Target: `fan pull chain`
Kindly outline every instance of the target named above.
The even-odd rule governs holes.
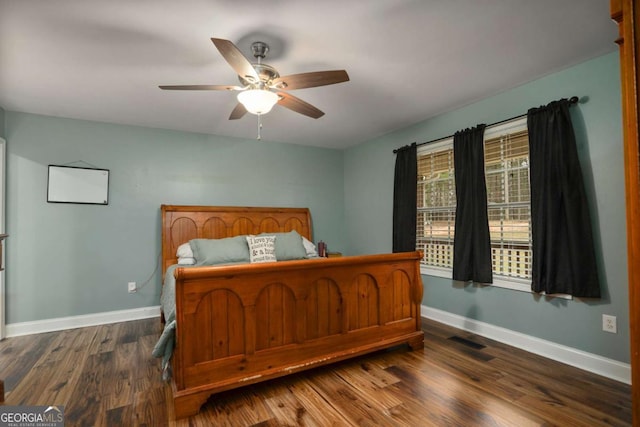
[[[258,131],[257,140],[261,140],[261,133],[262,125],[261,118],[261,114],[258,114]]]

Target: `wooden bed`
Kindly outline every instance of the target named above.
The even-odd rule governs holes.
[[[282,376],[405,343],[413,349],[423,348],[420,311],[423,290],[419,268],[420,252],[360,256],[224,266],[177,268],[174,273],[176,280],[176,344],[172,359],[172,388],[175,417],[181,418],[196,414],[211,394]],[[293,230],[311,240],[311,217],[308,209],[186,206],[161,205],[163,270],[176,263],[176,251],[179,245],[195,238],[220,238],[267,232],[285,232]]]

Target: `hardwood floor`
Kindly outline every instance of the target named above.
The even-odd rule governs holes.
[[[149,356],[160,331],[159,319],[149,319],[31,336],[10,338],[0,342],[0,377],[5,379],[6,405],[64,405],[67,426],[280,426],[586,426],[631,426],[631,390],[629,386],[468,333],[431,321],[424,321],[425,349],[413,352],[404,347],[372,354],[292,376],[219,394],[211,398],[197,416],[173,423],[171,409],[167,404],[170,388],[160,381],[159,361]]]

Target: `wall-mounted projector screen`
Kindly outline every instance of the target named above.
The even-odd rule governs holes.
[[[47,201],[51,203],[64,203],[95,204],[108,205],[109,170],[63,166],[49,165],[48,172],[48,186]]]

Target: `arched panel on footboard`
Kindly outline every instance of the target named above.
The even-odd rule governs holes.
[[[335,281],[327,278],[323,278],[316,281],[310,286],[305,306],[306,312],[306,339],[308,340],[320,338],[341,333],[343,326],[343,299],[339,287]]]
[[[277,347],[293,343],[295,339],[295,300],[293,292],[288,287],[281,283],[274,283],[264,287],[257,297],[255,309],[256,315],[256,351]]]
[[[190,365],[245,353],[244,332],[244,314],[241,301],[237,294],[226,289],[219,289],[203,295],[193,313],[185,316],[185,328],[192,328],[198,332],[194,339],[198,343],[185,353],[185,364]]]
[[[388,321],[396,321],[411,318],[412,314],[412,303],[411,282],[407,272],[400,270],[395,270],[391,276],[388,288],[389,289],[390,317]]]
[[[379,325],[379,314],[380,310],[379,305],[380,301],[378,284],[376,280],[372,275],[366,274],[359,274],[353,281],[351,285],[351,298],[348,299],[347,310],[347,330],[351,331]]]

